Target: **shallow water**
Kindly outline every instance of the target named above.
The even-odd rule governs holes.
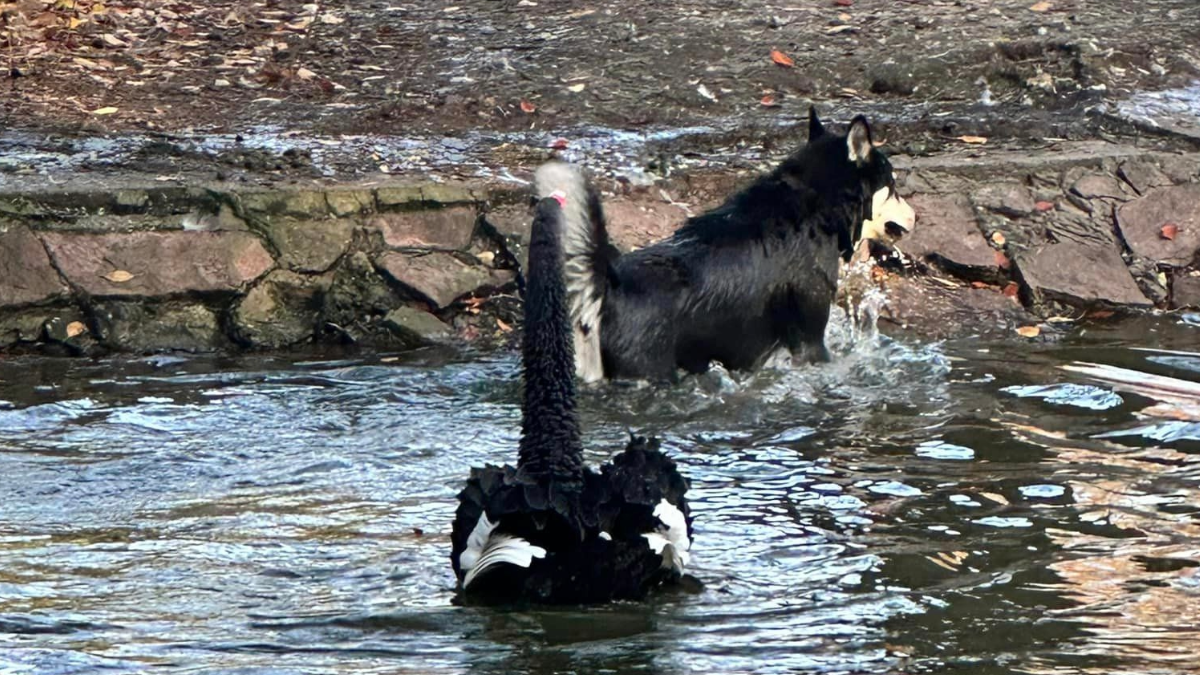
[[[1107,331],[1093,329],[1055,344],[900,343],[835,324],[836,362],[818,367],[771,369],[747,378],[716,371],[669,389],[614,385],[585,391],[582,404],[592,461],[600,461],[621,445],[628,428],[659,434],[691,479],[696,531],[693,561],[704,592],[659,594],[651,602],[590,609],[509,612],[453,606],[448,534],[455,494],[470,465],[515,457],[519,387],[516,355],[435,352],[327,360],[272,357],[104,360],[0,359],[0,673],[136,673],[168,668],[190,673],[912,672],[993,673],[1185,672],[1193,669],[1200,636],[1199,426],[1186,384],[1200,381],[1199,327],[1172,316]],[[1167,377],[1179,391],[1151,397],[1060,366],[1078,360]]]

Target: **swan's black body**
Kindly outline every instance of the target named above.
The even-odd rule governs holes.
[[[636,438],[598,473],[585,466],[575,403],[574,360],[563,275],[563,212],[559,202],[549,197],[536,204],[527,276],[523,357],[525,388],[518,466],[474,468],[460,497],[452,534],[452,562],[464,599],[470,602],[577,604],[642,598],[652,587],[679,576],[691,535],[691,520],[684,495],[688,484],[653,440]],[[677,524],[670,532],[660,515]],[[656,551],[651,542],[671,542]]]
[[[846,136],[827,133],[814,112],[810,114],[810,141],[778,166],[711,211],[690,219],[668,239],[622,255],[610,244],[598,194],[579,171],[561,163],[545,173],[552,178],[537,187],[541,195],[559,189],[580,206],[568,208],[566,272],[579,376],[588,381],[614,377],[672,379],[678,369],[700,373],[717,361],[732,369],[753,369],[778,347],[786,347],[797,362],[828,360],[823,336],[837,288],[839,261],[848,258],[863,233],[864,221],[873,219],[873,196],[882,189],[887,205],[905,211],[911,228],[911,209],[894,194],[892,168],[883,153],[874,148],[865,118],[855,118]]]

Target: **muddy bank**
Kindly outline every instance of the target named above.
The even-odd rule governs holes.
[[[403,183],[397,180],[327,186],[314,181],[264,188],[241,183],[184,180],[171,185],[142,176],[45,187],[34,177],[10,180],[0,196],[0,347],[60,352],[275,349],[319,341],[401,348],[443,339],[506,340],[520,323],[519,280],[529,230],[525,188],[512,182]],[[888,300],[882,316],[888,328],[932,336],[983,334],[1017,335],[1016,328],[1038,326],[1039,339],[1121,312],[1200,308],[1200,155],[1085,141],[1037,155],[1005,151],[926,158],[896,158],[900,189],[918,211],[918,227],[868,274],[850,274],[843,293],[850,301],[873,286],[884,287]],[[685,218],[719,202],[748,177],[748,172],[682,172],[643,188],[613,177],[601,177],[616,243],[627,250],[665,236]]]

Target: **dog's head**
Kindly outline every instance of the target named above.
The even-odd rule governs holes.
[[[862,114],[854,118],[845,134],[835,134],[826,130],[813,107],[809,109],[809,143],[781,166],[782,178],[790,183],[799,183],[813,190],[825,200],[851,209],[847,231],[839,234],[843,257],[848,260],[860,240],[866,238],[890,243],[913,228],[915,221],[914,211],[896,192],[892,166],[884,152],[875,146],[868,120]]]

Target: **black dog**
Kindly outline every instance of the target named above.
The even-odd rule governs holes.
[[[895,192],[892,168],[885,155],[874,146],[868,120],[858,115],[844,136],[827,132],[814,111],[810,110],[808,143],[770,173],[758,179],[716,209],[690,219],[668,239],[621,256],[609,243],[599,195],[575,167],[555,161],[538,170],[534,187],[539,197],[558,191],[568,194],[565,271],[575,343],[577,374],[587,382],[610,377],[670,379],[679,367],[689,372],[704,372],[714,360],[731,369],[753,369],[780,345],[789,349],[796,363],[829,360],[823,337],[837,286],[839,259],[849,259],[861,236],[883,236],[883,218],[904,230],[913,227],[913,211]]]

